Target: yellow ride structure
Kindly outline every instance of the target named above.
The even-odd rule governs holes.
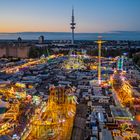
[[[120,81],[121,84],[120,85],[116,85],[118,84],[118,80],[117,82],[114,78],[112,81],[113,83],[113,87],[117,93],[117,96],[122,106],[128,106],[126,105],[132,106],[133,104],[134,99],[133,96],[133,89],[131,85],[130,85],[128,81]]]
[[[4,135],[10,133],[12,131],[13,131],[14,126],[17,124],[17,118],[19,114],[19,109],[20,103],[16,97],[15,91],[16,92],[18,88],[17,87],[12,85],[10,88],[10,86],[1,88],[0,91],[1,94],[6,97],[7,103],[8,101],[8,106],[7,111],[0,116],[1,117],[0,124],[0,135]],[[9,102],[9,100],[11,100],[12,98],[12,102]]]
[[[69,55],[69,56],[68,60],[64,61],[63,65],[62,63],[62,68],[69,70],[74,69],[85,69],[85,66],[82,58],[82,54],[81,56],[77,51],[77,53],[76,55],[74,51],[74,55],[72,50]]]
[[[2,119],[0,123],[0,136],[3,135],[10,133],[10,132],[14,130],[12,128],[16,125],[17,121],[17,118],[19,114],[19,103],[15,102],[15,103],[10,104],[10,106],[8,110],[9,111],[6,111],[3,115],[2,113],[1,119]]]
[[[70,140],[71,136],[72,129],[73,125],[73,122],[76,110],[76,105],[75,98],[73,94],[68,92],[72,92],[73,91],[69,89],[71,88],[66,89],[62,87],[51,87],[50,90],[50,95],[48,99],[47,103],[42,102],[40,106],[36,109],[35,114],[31,120],[28,127],[28,130],[23,134],[22,139],[23,140],[61,140]]]

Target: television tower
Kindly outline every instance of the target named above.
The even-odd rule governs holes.
[[[98,38],[98,41],[95,42],[98,44],[98,82],[99,86],[101,83],[101,49],[102,43],[106,42],[101,40],[102,38],[100,35]]]
[[[74,43],[74,32],[76,23],[74,21],[74,8],[72,8],[72,19],[70,25],[71,25],[72,33],[72,39],[71,42],[73,46]]]

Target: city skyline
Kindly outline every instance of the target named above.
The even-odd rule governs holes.
[[[71,22],[71,15],[72,5],[74,5],[75,11],[75,21],[77,24],[76,28],[76,32],[100,33],[104,32],[119,31],[140,31],[140,20],[138,18],[140,11],[139,7],[140,3],[140,0],[135,0],[135,3],[131,0],[122,1],[120,0],[117,1],[113,0],[106,0],[106,2],[103,0],[97,1],[99,0],[93,0],[95,1],[89,0],[88,2],[83,0],[78,1],[70,0],[67,1],[63,0],[49,0],[45,1],[45,0],[36,1],[30,0],[31,1],[23,0],[25,1],[12,0],[14,1],[6,0],[2,0],[0,6],[1,11],[0,14],[1,19],[0,32],[8,33],[11,32],[71,32],[69,23]]]

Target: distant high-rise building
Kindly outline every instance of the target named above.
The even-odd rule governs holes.
[[[22,41],[21,37],[18,37],[17,41],[19,42],[17,43],[21,43]]]
[[[43,44],[44,42],[44,36],[40,36],[38,42],[39,44]]]
[[[74,8],[72,8],[72,22],[70,23],[72,31],[72,41],[71,42],[73,46],[74,43],[74,32],[76,23],[74,21]]]

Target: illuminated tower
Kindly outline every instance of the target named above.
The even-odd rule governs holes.
[[[74,32],[76,23],[74,23],[74,8],[72,8],[72,19],[70,25],[71,25],[72,33],[72,41],[71,42],[73,46],[74,43]]]
[[[95,42],[98,44],[98,83],[100,86],[101,82],[101,49],[102,43],[103,43],[105,42],[100,39],[103,37],[99,36],[98,39],[99,40]]]
[[[123,67],[124,57],[122,56],[118,58],[117,63],[117,69],[119,70],[123,70]]]

